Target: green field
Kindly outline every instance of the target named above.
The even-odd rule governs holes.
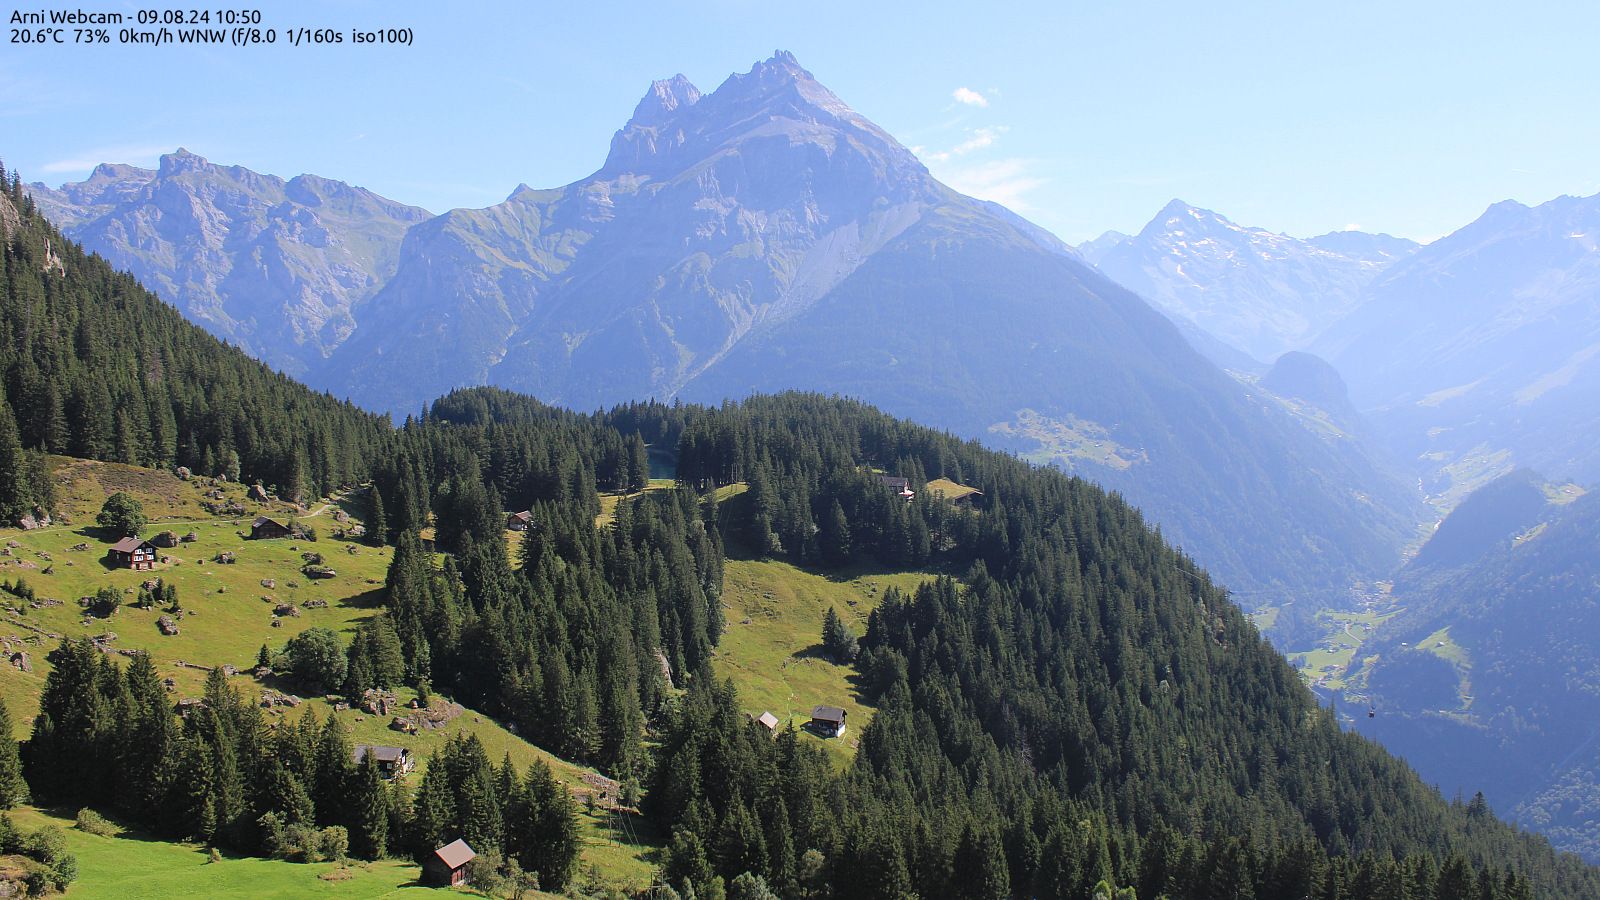
[[[855,670],[826,658],[821,652],[820,637],[825,612],[831,605],[858,636],[864,632],[867,617],[890,585],[909,592],[936,575],[921,573],[885,573],[855,569],[828,576],[808,572],[782,562],[728,560],[725,567],[724,597],[728,627],[718,647],[714,667],[718,677],[733,679],[742,705],[753,717],[770,710],[784,727],[792,721],[797,727],[809,721],[811,707],[821,704],[839,706],[848,712],[848,728],[842,740],[823,740],[803,731],[805,739],[824,743],[842,766],[852,756],[859,735],[875,711],[863,703],[852,679]]]
[[[978,492],[976,488],[961,484],[946,478],[937,478],[927,482],[925,488],[930,495],[940,497],[944,499],[954,501]]]
[[[339,502],[317,503],[298,517],[319,532],[320,541],[247,541],[249,523],[260,511],[285,519],[293,506],[247,502],[242,485],[222,485],[226,498],[245,503],[247,515],[229,519],[209,515],[200,505],[213,486],[201,480],[184,481],[168,473],[113,464],[53,459],[62,494],[57,525],[36,531],[0,530],[0,580],[25,579],[41,599],[62,601],[37,608],[0,592],[0,636],[29,655],[33,672],[0,664],[0,695],[10,708],[18,737],[27,737],[49,667],[46,656],[62,637],[117,635],[109,647],[150,652],[160,675],[175,680],[174,698],[199,695],[209,667],[227,664],[249,673],[262,643],[277,648],[306,627],[323,626],[348,635],[361,620],[377,613],[392,550],[330,539]],[[83,874],[70,896],[165,897],[383,896],[415,880],[416,867],[393,861],[351,870],[354,877],[335,883],[315,877],[331,868],[241,857],[206,866],[204,854],[193,847],[138,838],[107,839],[70,831],[75,851],[83,855]],[[456,733],[474,733],[496,762],[508,753],[521,769],[542,758],[581,800],[590,789],[583,777],[594,771],[558,759],[513,734],[492,719],[469,710],[438,728],[409,735],[388,728],[389,720],[352,709],[337,711],[322,698],[308,698],[296,709],[266,709],[267,717],[296,719],[312,708],[322,720],[333,714],[350,729],[352,742],[404,746],[423,759]],[[649,885],[660,838],[641,816],[598,808],[591,813],[582,801],[577,805],[584,842],[581,880],[628,891]],[[145,536],[169,529],[183,535],[193,530],[199,540],[166,550],[171,560],[151,573],[109,568],[103,561],[105,545],[91,523],[106,495],[119,489],[137,495],[153,520]],[[133,608],[138,584],[158,576],[177,586],[183,610],[178,636],[162,636],[155,623],[162,610]],[[107,618],[86,617],[76,600],[108,585],[124,591],[124,606]],[[300,573],[303,552],[320,552],[338,575],[314,582]],[[263,685],[246,673],[231,679],[241,694],[257,697]],[[278,602],[299,606],[300,616],[272,616]],[[232,565],[212,561],[224,550],[236,554]],[[402,703],[415,696],[411,690],[396,691]],[[273,688],[292,692],[292,684],[272,683]]]
[[[642,495],[644,491],[625,494],[614,492],[602,493],[599,498],[601,510],[596,519],[596,527],[604,527],[614,522],[616,510],[619,504],[626,500],[632,500]],[[668,478],[653,478],[649,480],[646,491],[668,490],[675,486],[675,482]]]
[[[393,859],[341,869],[336,881],[321,877],[336,872],[334,863],[304,864],[249,857],[226,857],[212,864],[201,846],[157,841],[136,834],[108,837],[88,834],[74,829],[72,819],[25,807],[8,813],[19,826],[28,830],[52,823],[64,829],[69,851],[76,855],[80,868],[79,877],[65,895],[73,900],[160,900],[167,898],[284,898],[318,897],[341,898],[377,898],[405,894],[425,897],[430,889],[418,887],[419,866]]]
[[[11,709],[19,737],[27,736],[49,666],[45,657],[61,637],[116,635],[109,647],[150,652],[161,676],[174,678],[175,698],[198,695],[209,667],[227,663],[249,673],[261,644],[279,647],[300,630],[320,625],[347,635],[380,608],[382,587],[392,550],[332,540],[338,501],[320,502],[299,517],[321,534],[320,541],[246,540],[250,520],[261,511],[283,518],[293,507],[247,503],[242,485],[223,485],[226,498],[246,503],[247,515],[218,519],[199,506],[213,486],[159,472],[109,464],[58,459],[56,472],[63,488],[62,522],[37,531],[0,530],[0,579],[25,578],[44,603],[37,609],[9,595],[0,595],[0,636],[30,655],[32,673],[0,664],[0,694]],[[728,625],[714,660],[718,676],[732,678],[750,715],[771,711],[784,723],[804,724],[814,704],[838,705],[849,711],[849,730],[842,741],[804,736],[825,746],[840,766],[847,764],[874,710],[862,702],[850,668],[821,657],[820,634],[824,613],[832,605],[858,635],[890,585],[909,592],[934,574],[885,572],[861,567],[825,576],[783,563],[730,559],[726,566],[724,600]],[[351,868],[345,881],[322,880],[332,867],[233,857],[211,865],[198,847],[132,837],[104,838],[68,830],[83,869],[73,897],[377,897],[413,889],[417,868],[397,860]],[[495,761],[508,753],[520,768],[542,758],[582,800],[593,771],[558,759],[470,709],[437,728],[410,735],[389,728],[389,717],[336,709],[323,698],[307,698],[296,709],[269,708],[268,719],[335,716],[350,729],[352,742],[405,746],[422,760],[458,732],[475,734]],[[584,844],[580,882],[629,891],[649,885],[663,840],[641,816],[578,804]],[[104,497],[115,489],[137,494],[154,520],[145,533],[193,531],[199,539],[165,551],[171,559],[152,573],[109,568],[103,561],[106,543],[90,524]],[[155,623],[162,610],[133,608],[138,585],[157,576],[177,586],[183,614],[178,636],[162,636]],[[76,601],[108,585],[124,592],[124,606],[107,618],[88,617]],[[313,582],[300,574],[304,552],[320,552],[339,575]],[[610,522],[619,504],[640,495],[602,495],[601,527]],[[246,696],[258,696],[263,686],[248,673],[232,680]],[[18,823],[33,827],[50,817],[42,811],[20,811]],[[746,485],[719,488],[718,500],[737,500]],[[301,615],[274,617],[277,603],[294,603]],[[934,485],[955,496],[971,489],[952,483]],[[653,478],[648,490],[666,490],[672,482]],[[221,551],[235,554],[233,565],[213,561]],[[402,704],[416,695],[397,690]]]
[[[1118,470],[1124,470],[1149,459],[1142,448],[1127,448],[1113,441],[1109,430],[1098,423],[1068,415],[1060,420],[1047,417],[1031,409],[1018,410],[1013,421],[995,423],[988,428],[989,432],[1011,439],[1026,439],[1038,443],[1036,447],[1020,454],[1024,459],[1043,464],[1064,461],[1068,463],[1081,459]]]
[[[248,540],[249,523],[259,511],[285,519],[289,505],[245,503],[248,515],[223,519],[205,513],[198,505],[209,487],[199,480],[184,482],[168,474],[112,464],[61,461],[56,477],[69,479],[63,504],[71,522],[33,531],[0,529],[0,572],[0,580],[25,579],[44,605],[36,609],[10,594],[0,594],[0,638],[29,655],[34,670],[28,674],[11,665],[0,666],[0,691],[20,729],[32,719],[49,666],[45,656],[63,637],[116,635],[106,643],[112,648],[149,651],[161,675],[175,678],[180,695],[196,694],[207,672],[195,667],[228,664],[248,671],[263,643],[279,646],[307,627],[321,626],[345,633],[376,611],[392,551],[331,539],[338,503],[319,503],[299,519],[319,532],[320,541]],[[164,551],[170,560],[151,573],[111,567],[104,558],[108,543],[93,525],[93,491],[135,491],[150,513],[173,513],[179,517],[157,519],[142,533],[147,537],[168,529],[182,536],[192,531],[199,539]],[[134,608],[138,585],[157,577],[177,586],[183,614],[178,617],[179,635],[162,636],[156,621],[166,610]],[[105,618],[87,615],[77,601],[108,585],[124,593],[122,608]],[[305,552],[320,552],[337,577],[313,581],[301,574]],[[299,616],[273,616],[278,603],[298,607]],[[229,498],[243,501],[244,488],[232,484],[223,488]],[[223,552],[234,553],[235,564],[214,562]]]
[[[1359,647],[1372,636],[1378,626],[1392,618],[1399,610],[1378,611],[1369,609],[1361,612],[1337,611],[1324,611],[1318,615],[1318,621],[1325,626],[1325,633],[1318,646],[1312,649],[1287,653],[1287,657],[1299,670],[1308,683],[1334,690],[1342,690],[1352,686],[1349,682],[1354,674],[1353,667]]]

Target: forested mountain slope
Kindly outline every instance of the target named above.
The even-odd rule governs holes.
[[[844,400],[792,393],[718,407],[639,404],[584,416],[490,389],[454,393],[396,431],[273,375],[197,331],[103,262],[57,246],[67,274],[44,263],[43,242],[60,240],[22,204],[6,246],[5,297],[38,288],[29,310],[70,295],[75,309],[120,321],[155,349],[136,358],[180,369],[191,358],[164,348],[188,346],[245,405],[274,399],[300,411],[306,458],[324,458],[335,434],[358,438],[375,536],[396,545],[379,614],[326,654],[268,647],[267,664],[302,690],[332,689],[349,698],[388,684],[441,692],[512,725],[539,745],[646,787],[645,811],[674,838],[664,855],[664,878],[702,893],[750,872],[786,896],[1088,897],[1100,880],[1147,896],[1208,897],[1222,884],[1236,895],[1355,897],[1396,890],[1427,897],[1588,897],[1600,892],[1600,874],[1477,811],[1445,802],[1393,756],[1339,728],[1209,576],[1166,543],[1129,504],[1091,484]],[[86,641],[62,645],[22,757],[29,784],[41,800],[119,810],[159,836],[203,839],[244,853],[290,854],[329,828],[344,828],[357,855],[424,854],[454,837],[516,857],[549,888],[571,882],[571,807],[546,770],[494,764],[478,741],[450,740],[408,792],[384,791],[371,766],[353,767],[337,728],[263,728],[260,712],[215,673],[202,705],[180,721],[146,658],[106,656]],[[877,712],[845,774],[792,734],[771,737],[747,720],[707,667],[724,627],[721,597],[725,545],[827,571],[865,559],[889,570],[961,571],[962,575],[885,599],[870,619],[855,667]],[[675,449],[679,486],[618,505],[609,526],[596,528],[599,490],[640,487],[648,474],[645,445]],[[39,376],[48,384],[114,359],[68,341]],[[506,511],[527,509],[533,521],[514,554],[506,548]],[[925,489],[938,476],[980,490],[962,506]],[[706,490],[743,482],[748,500],[724,510]],[[879,471],[906,477],[917,494],[909,502],[881,482]],[[175,418],[180,436],[207,410],[197,398]],[[37,424],[35,407],[16,407],[7,397],[25,432]],[[436,562],[419,533],[425,524],[443,560]]]
[[[1593,552],[1600,535],[1600,499],[1592,494],[1572,498],[1572,487],[1550,492],[1564,503],[1548,502],[1545,484],[1533,477],[1514,473],[1472,494],[1441,526],[1436,536],[1396,583],[1395,594],[1404,611],[1384,627],[1370,649],[1377,654],[1368,683],[1381,712],[1366,728],[1448,792],[1481,790],[1495,807],[1546,833],[1558,846],[1600,859],[1592,809],[1600,790],[1600,763],[1594,723],[1600,714],[1600,660],[1591,638],[1599,628],[1600,577]]]
[[[14,180],[0,199],[0,233],[5,239],[5,292],[0,294],[0,383],[22,446],[53,453],[160,467],[180,466],[268,484],[290,498],[319,496],[334,485],[361,480],[392,430],[384,419],[309,389],[230,348],[155,299],[129,275],[120,274],[50,228]],[[1,510],[10,525],[33,505],[34,497],[16,496]]]

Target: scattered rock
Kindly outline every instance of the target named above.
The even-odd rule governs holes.
[[[276,585],[275,579],[267,578],[260,581],[261,586],[268,589],[275,589]]]
[[[175,475],[180,479],[186,481],[190,480],[192,477],[192,472],[187,466],[178,466],[175,470]]]
[[[329,605],[328,601],[321,599],[314,599],[304,602],[302,605],[303,608],[327,608]]]
[[[151,538],[151,543],[160,548],[169,548],[176,547],[179,542],[178,535],[174,532],[169,530],[160,532]]]
[[[232,564],[236,563],[236,558],[234,552],[222,552],[213,557],[213,561],[222,564]]]
[[[301,699],[293,695],[283,693],[270,689],[262,690],[260,703],[262,707],[269,708],[279,706],[284,706],[292,708],[297,707],[302,703]]]
[[[251,500],[262,503],[270,502],[273,499],[271,495],[267,493],[262,485],[258,483],[251,486],[246,494]]]
[[[190,543],[197,542],[199,539],[198,533],[191,531],[181,537],[180,540],[183,543]]]
[[[175,620],[169,615],[164,614],[158,618],[157,622],[158,628],[163,635],[168,636],[175,636],[179,634],[179,628]]]
[[[375,689],[368,689],[363,692],[360,704],[360,708],[369,713],[380,716],[387,715],[390,710],[398,707],[398,699],[392,692]]]
[[[10,662],[20,671],[26,673],[32,672],[33,668],[29,654],[25,651],[18,650],[10,655]]]
[[[273,615],[277,617],[299,617],[301,613],[299,608],[290,603],[280,603],[274,607]]]

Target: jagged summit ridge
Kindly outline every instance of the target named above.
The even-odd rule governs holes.
[[[792,53],[779,50],[769,59],[756,63],[749,72],[733,74],[709,94],[703,94],[682,74],[652,83],[627,124],[614,136],[606,162],[596,174],[600,179],[630,174],[661,178],[685,170],[732,145],[748,139],[783,137],[793,144],[813,144],[831,152],[842,144],[850,144],[881,161],[878,165],[926,178],[926,170],[904,146],[841,100],[800,65]]]

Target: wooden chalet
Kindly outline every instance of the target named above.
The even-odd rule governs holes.
[[[358,745],[352,751],[353,761],[359,766],[370,753],[375,760],[380,771],[387,778],[392,779],[409,773],[414,769],[415,759],[406,748],[391,746]]]
[[[769,711],[764,711],[756,720],[763,728],[769,732],[773,732],[777,729],[779,722],[776,716]]]
[[[291,530],[289,526],[269,517],[261,516],[253,521],[251,531],[251,539],[257,540],[266,539],[285,538],[291,536]]]
[[[909,479],[900,476],[878,475],[878,480],[908,502],[914,498],[915,493],[910,487]]]
[[[431,884],[454,886],[468,884],[466,867],[478,854],[462,839],[458,839],[453,842],[438,848],[425,860],[424,867],[426,877]]]
[[[526,510],[508,515],[506,525],[507,530],[522,532],[527,531],[531,524],[532,519],[531,510]]]
[[[154,569],[159,558],[159,551],[152,542],[135,537],[126,537],[113,544],[108,551],[108,556],[113,565],[130,568],[137,571]]]
[[[819,705],[813,708],[811,715],[811,720],[808,727],[817,733],[825,737],[842,737],[846,730],[846,720],[848,713],[843,709],[835,706]]]

